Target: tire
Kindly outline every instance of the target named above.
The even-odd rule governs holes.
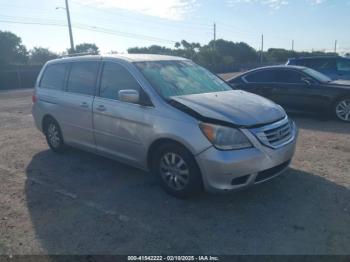
[[[344,122],[350,123],[350,97],[342,97],[335,102],[333,109],[334,114],[337,119]]]
[[[50,149],[57,153],[62,153],[64,152],[66,148],[64,142],[61,130],[58,123],[54,119],[50,118],[51,119],[46,120],[44,126],[44,132],[48,146],[50,147]]]
[[[187,198],[198,194],[203,190],[201,174],[194,157],[187,149],[182,146],[175,143],[168,143],[163,145],[162,145],[155,150],[152,166],[152,171],[156,174],[159,181],[164,190],[169,194],[178,198]]]

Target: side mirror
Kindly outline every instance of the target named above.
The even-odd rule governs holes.
[[[131,103],[139,103],[140,99],[140,95],[138,91],[136,90],[128,89],[124,89],[126,90],[120,90],[118,93],[118,97],[120,101]]]
[[[302,78],[302,80],[301,78],[302,82],[308,85],[311,85],[312,83],[312,81],[310,79],[306,78]]]

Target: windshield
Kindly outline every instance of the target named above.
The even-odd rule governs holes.
[[[145,77],[162,97],[166,99],[172,96],[178,96],[194,94],[207,93],[232,90],[225,82],[207,70],[190,61],[153,61],[149,62],[136,62],[135,64]]]
[[[303,70],[305,73],[311,76],[317,80],[321,82],[331,82],[332,80],[327,76],[317,71],[310,68],[307,68]]]

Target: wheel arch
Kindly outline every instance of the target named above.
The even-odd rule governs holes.
[[[43,133],[45,133],[45,129],[47,124],[49,120],[52,120],[56,122],[57,123],[58,123],[56,119],[50,114],[45,114],[47,115],[44,115],[41,122],[41,126]]]
[[[147,168],[152,171],[152,167],[154,154],[158,148],[162,145],[167,144],[176,144],[184,148],[193,155],[193,153],[187,146],[175,139],[171,138],[159,138],[152,142],[152,143],[149,147],[148,151],[147,152]],[[196,164],[198,165],[197,162]]]
[[[341,94],[338,96],[333,100],[331,108],[332,108],[332,112],[333,116],[337,118],[339,120],[347,122],[350,122],[350,121],[342,119],[337,115],[336,108],[338,103],[344,99],[346,99],[350,100],[350,94]]]
[[[334,114],[334,110],[337,103],[341,100],[346,98],[350,99],[350,94],[339,94],[338,96],[334,97],[334,98],[331,103],[331,110],[333,111],[332,113]]]

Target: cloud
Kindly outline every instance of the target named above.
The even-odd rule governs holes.
[[[281,8],[282,6],[290,4],[288,0],[227,0],[227,3],[232,6],[238,3],[259,3],[267,6],[271,8],[272,9],[277,10]],[[323,0],[318,0],[321,1]]]
[[[316,5],[321,4],[327,1],[328,0],[309,0],[307,1],[313,5]]]
[[[100,8],[116,8],[131,11],[142,14],[162,18],[172,20],[183,20],[186,16],[188,14],[193,11],[198,4],[198,0],[141,0],[143,1],[137,0],[76,0],[83,4],[93,6]]]
[[[279,9],[283,6],[287,5],[292,1],[288,0],[227,0],[225,1],[229,4],[228,5],[232,6],[238,3],[259,3],[267,6],[274,10],[278,10]],[[304,0],[308,3],[312,5],[319,5],[324,3],[328,1],[329,0]],[[350,2],[349,0],[348,4]]]

